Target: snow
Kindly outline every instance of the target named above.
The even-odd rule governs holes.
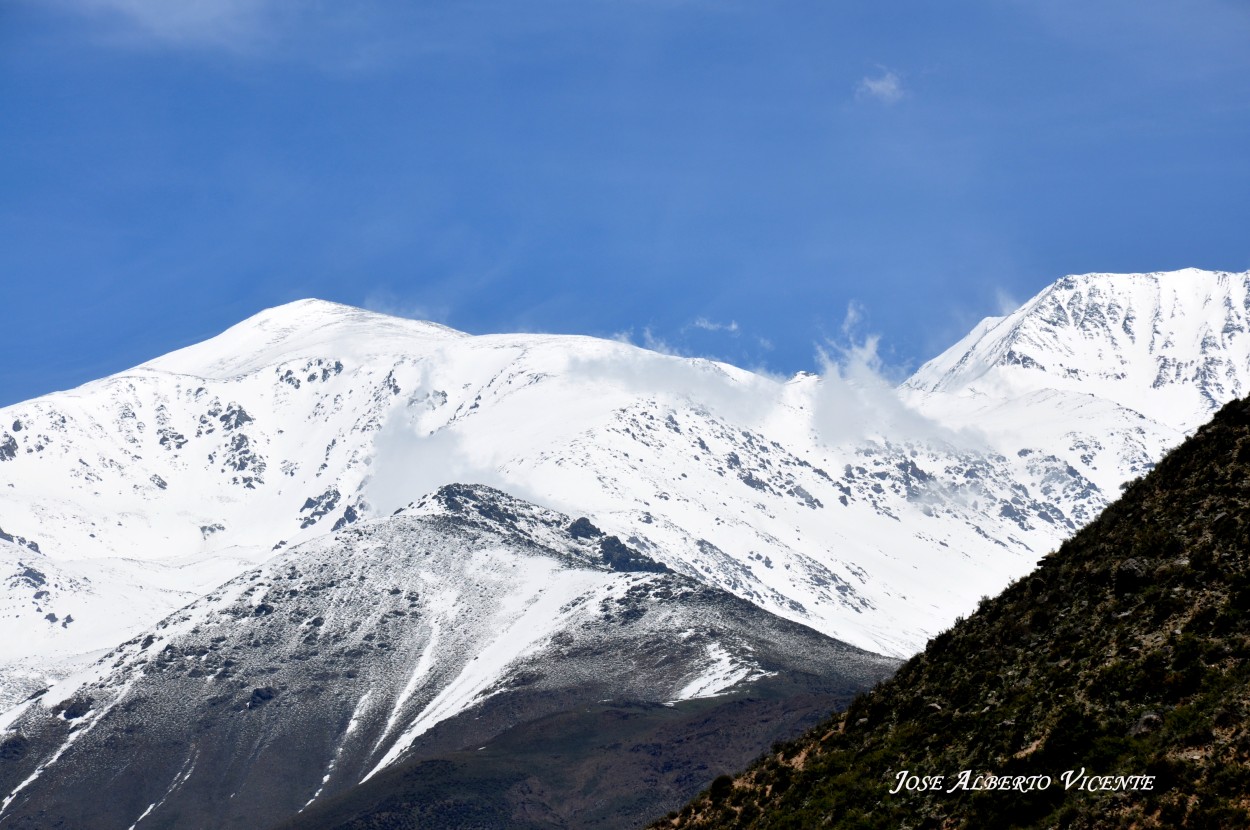
[[[1221,403],[1243,395],[1250,382],[1250,284],[1247,275],[1186,269],[1177,272],[1144,274],[1088,274],[1068,277],[1048,287],[1008,317],[987,319],[959,343],[925,365],[905,384],[911,389],[1009,401],[1043,388],[1098,397],[1185,433],[1204,423]]]
[[[480,701],[485,691],[502,675],[505,668],[560,629],[565,615],[562,608],[578,597],[609,580],[609,575],[588,571],[569,571],[552,562],[532,559],[523,571],[517,574],[511,591],[488,625],[495,635],[420,712],[362,781],[366,781],[401,757],[417,738],[429,729]],[[407,686],[396,706],[396,712],[412,693]],[[422,662],[427,659],[423,651]]]
[[[439,326],[309,299],[267,310],[215,337],[83,387],[0,409],[0,445],[11,437],[18,451],[0,463],[0,528],[39,545],[39,550],[0,540],[0,702],[13,702],[76,669],[224,581],[356,517],[383,516],[452,480],[486,483],[591,521],[670,566],[839,639],[878,652],[904,657],[1059,544],[1227,400],[1250,390],[1250,275],[1190,270],[1168,274],[1067,276],[1006,317],[988,319],[895,390],[855,367],[781,381],[720,363],[674,357],[595,338],[530,334],[471,336]],[[428,678],[418,662],[400,685],[405,708]],[[460,692],[438,705],[458,706],[471,698],[477,682],[467,674]],[[26,566],[40,571],[46,586],[17,578]]]
[[[177,788],[187,781],[195,768],[194,755],[187,761],[158,801],[151,803],[127,830],[133,830],[156,809],[160,807]]]
[[[236,764],[239,745],[272,772],[281,766],[291,813],[358,782],[397,762],[438,747],[476,748],[501,733],[518,710],[540,719],[574,700],[649,700],[657,703],[728,693],[745,680],[762,674],[758,660],[777,670],[811,669],[859,678],[882,676],[891,661],[848,653],[836,643],[672,573],[610,570],[597,539],[572,535],[573,518],[483,487],[449,487],[391,516],[363,520],[347,530],[295,544],[168,617],[12,714],[14,727],[32,737],[19,801],[7,808],[16,815],[49,798],[61,782],[88,773],[137,722],[171,751],[113,756],[109,766],[154,786],[124,819],[142,826],[155,812],[197,808],[229,791],[248,802],[269,785],[246,764]],[[68,736],[47,729],[57,704],[84,693],[94,700],[80,727]],[[286,751],[294,743],[306,748],[296,757]],[[211,706],[219,718],[200,717]],[[55,764],[60,774],[41,775]]]
[[[709,663],[702,672],[687,683],[676,695],[673,702],[698,698],[713,697],[719,695],[738,683],[753,677],[757,677],[763,674],[753,667],[739,663],[720,644],[712,643],[707,648]]]
[[[430,631],[428,640],[415,667],[411,676],[393,705],[393,709],[379,742],[389,736],[403,713],[404,707],[412,696],[424,683],[433,667],[438,653],[440,625],[439,620],[433,620],[430,625]]]
[[[141,365],[136,369],[186,375],[196,378],[227,380],[296,359],[322,357],[329,353],[351,356],[363,361],[380,354],[391,356],[397,347],[409,346],[414,339],[432,342],[469,336],[439,324],[373,313],[349,306],[316,299],[304,299],[264,311],[208,340],[176,351]],[[362,340],[358,336],[361,327],[369,329],[369,337]]]

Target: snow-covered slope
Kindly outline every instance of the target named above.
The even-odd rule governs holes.
[[[986,319],[956,345],[922,367],[904,386],[913,405],[953,427],[977,427],[1000,449],[1042,448],[1059,454],[1106,492],[1149,469],[1162,453],[1206,421],[1222,404],[1250,393],[1250,274],[1188,270],[1146,274],[1089,274],[1062,278],[1007,317]]]
[[[613,341],[550,335],[471,335],[311,299],[268,310],[209,340],[95,383],[0,410],[0,527],[26,545],[20,561],[78,588],[36,598],[37,588],[14,576],[6,581],[7,678],[23,688],[90,652],[125,639],[218,583],[293,544],[392,510],[451,481],[479,481],[581,515],[673,568],[849,643],[885,654],[906,655],[1071,534],[1221,402],[1244,392],[1250,369],[1246,275],[1189,271],[1150,275],[1066,277],[1006,319],[989,320],[895,391],[851,372],[777,380],[718,363],[661,355]]]
[[[239,576],[110,652],[83,673],[58,684],[5,716],[0,821],[83,827],[264,827],[424,752],[478,747],[512,726],[608,699],[672,703],[747,689],[776,674],[809,678],[813,688],[865,688],[891,672],[896,662],[845,646],[660,566],[591,525],[481,487],[454,485],[397,513],[306,542]]]
[[[871,650],[905,655],[969,601],[1029,565],[1061,534],[1085,520],[1084,481],[1057,480],[1052,493],[1021,491],[1019,481],[1063,472],[1049,459],[994,458],[953,444],[884,438],[835,446],[822,436],[821,418],[843,406],[833,378],[799,377],[787,385],[722,364],[664,356],[612,341],[537,335],[467,337],[436,327],[318,302],[302,302],[266,312],[212,340],[97,383],[5,409],[1,439],[14,449],[0,465],[0,523],[37,544],[67,575],[120,602],[76,611],[69,602],[46,609],[96,635],[85,644],[41,623],[39,649],[11,659],[65,657],[121,640],[245,566],[290,544],[392,509],[451,480],[487,481],[550,505],[588,513],[603,526],[649,551],[662,550],[668,564],[774,611]],[[171,586],[164,606],[132,602],[94,574],[106,561],[118,585],[154,598]],[[170,559],[180,563],[181,582],[167,580]],[[1010,520],[998,518],[1001,504],[1011,504]]]
[[[0,668],[0,709],[47,683],[50,677],[63,676],[117,644],[121,633],[133,631],[194,599],[252,564],[248,560],[223,553],[220,557],[186,562],[174,559],[143,563],[118,559],[60,560],[39,554],[26,547],[0,540]]]
[[[1250,388],[1250,274],[1187,269],[1175,272],[1142,274],[1090,274],[1064,277],[1007,317],[986,319],[956,345],[921,368],[905,385],[922,391],[967,392],[1005,400],[1044,388],[1093,395],[1145,414],[1176,429],[1192,429],[1206,421],[1221,404],[1241,396]]]

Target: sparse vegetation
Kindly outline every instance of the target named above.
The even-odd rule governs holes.
[[[796,741],[780,745],[733,781],[719,779],[692,804],[656,823],[655,827],[848,828],[1250,828],[1250,560],[1250,402],[1233,402],[1152,472],[1126,487],[1122,498],[1026,577],[939,636],[887,681]],[[1053,777],[1051,786],[1024,791],[947,791],[962,770],[996,775]],[[1063,771],[1083,769],[1092,775],[1153,776],[1153,788],[1089,792],[1058,780]],[[947,778],[939,791],[892,791],[900,771]]]

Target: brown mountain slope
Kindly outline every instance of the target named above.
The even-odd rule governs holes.
[[[1250,401],[1229,403],[1216,417],[1037,569],[939,636],[889,680],[795,742],[780,745],[735,780],[722,776],[699,799],[655,827],[852,828],[1243,828],[1250,827],[1250,442]],[[1019,789],[972,790],[980,775],[1040,777],[1010,782]],[[895,789],[903,769],[916,776],[944,776],[931,790]]]

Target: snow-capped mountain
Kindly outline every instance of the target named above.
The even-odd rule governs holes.
[[[1115,493],[1118,485],[1149,470],[1162,453],[1210,418],[1222,404],[1250,393],[1250,274],[1189,270],[1146,274],[1090,274],[1066,277],[1039,293],[1010,316],[986,319],[956,345],[923,366],[904,385],[907,397],[915,407],[955,428],[977,427],[1003,453],[1040,447],[1058,453],[1105,492]]]
[[[921,368],[906,384],[909,388],[950,393],[967,392],[1001,400],[1044,389],[1096,396],[1142,413],[1174,428],[1191,429],[1208,420],[1214,410],[1244,393],[1250,383],[1250,284],[1246,274],[1187,269],[1175,272],[1143,274],[1089,274],[1065,277],[1038,294],[1009,316],[986,319],[956,345]]]
[[[713,741],[728,714],[704,707],[680,709],[681,702],[745,691],[748,711],[773,681],[823,696],[825,706],[890,674],[897,662],[854,649],[662,566],[592,525],[481,487],[452,485],[386,518],[368,520],[283,551],[112,650],[87,670],[39,694],[4,717],[5,740],[0,745],[0,820],[8,826],[143,827],[266,827],[404,763],[486,745],[514,726],[611,701],[662,704],[698,715],[705,741]],[[707,782],[696,776],[684,785],[631,796],[639,821],[677,805]],[[784,735],[790,724],[777,718],[755,736],[762,747]]]
[[[818,418],[843,405],[826,387],[837,380],[806,377],[784,384],[720,364],[667,357],[608,340],[530,335],[477,337],[319,302],[304,302],[265,312],[210,341],[79,389],[8,408],[0,441],[14,448],[1,467],[0,522],[40,548],[30,556],[54,564],[79,590],[46,595],[13,577],[11,602],[23,628],[39,634],[12,638],[11,665],[71,656],[110,646],[283,547],[389,510],[449,481],[483,481],[583,514],[646,551],[662,551],[669,565],[827,633],[878,652],[904,653],[940,626],[973,585],[990,592],[999,576],[973,556],[955,555],[935,571],[917,568],[907,549],[961,548],[987,533],[1027,567],[1054,535],[1034,531],[1044,521],[1073,527],[1083,519],[1079,498],[1065,504],[1016,492],[1026,464],[945,446],[886,440],[832,448],[819,436]],[[1020,524],[986,522],[981,505],[950,495],[966,484],[988,504],[1016,500]]]
[[[1250,365],[1245,315],[1248,275],[1188,271],[1147,275],[1066,277],[1007,318],[987,321],[895,391],[852,370],[780,381],[712,361],[678,358],[595,338],[540,335],[472,335],[320,301],[302,301],[263,312],[216,337],[98,382],[0,410],[0,525],[18,547],[5,548],[6,678],[13,696],[138,632],[165,614],[285,548],[391,510],[452,481],[481,481],[591,520],[669,567],[861,648],[902,656],[1021,572],[1099,511],[1125,480],[1143,472],[1216,404],[1242,392]],[[30,569],[54,577],[52,589],[25,576]]]

